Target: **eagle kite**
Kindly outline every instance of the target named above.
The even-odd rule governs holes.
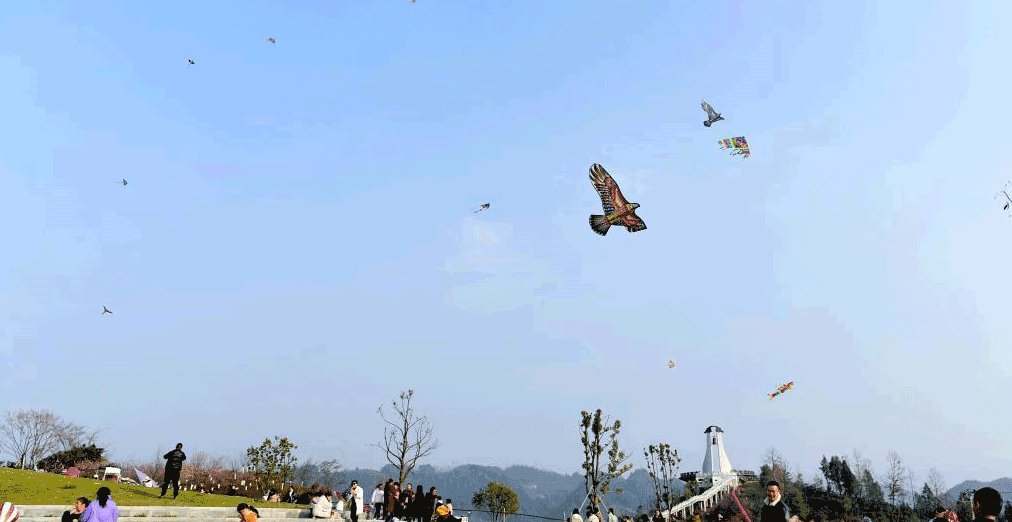
[[[618,185],[609,173],[600,165],[595,163],[590,168],[590,179],[601,198],[605,215],[590,215],[589,222],[593,231],[600,235],[605,236],[612,225],[625,226],[630,233],[647,229],[643,220],[636,215],[635,210],[641,206],[637,203],[629,203],[622,194]]]
[[[725,119],[718,113],[704,100],[701,104],[702,109],[707,113],[708,119],[703,122],[704,126],[709,127],[714,123],[717,121]]]

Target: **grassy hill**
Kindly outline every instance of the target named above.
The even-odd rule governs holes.
[[[171,488],[164,499],[158,498],[162,490],[113,482],[104,482],[89,478],[73,478],[55,474],[4,468],[0,468],[0,502],[8,501],[18,505],[72,505],[79,496],[94,499],[98,489],[104,486],[109,488],[116,503],[121,506],[156,506],[233,507],[242,502],[247,502],[259,508],[283,507],[288,508],[299,508],[304,506],[263,502],[241,497],[208,494],[181,490],[177,501],[171,498]]]

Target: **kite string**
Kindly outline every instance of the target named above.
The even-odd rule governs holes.
[[[743,507],[736,493],[735,488],[731,488],[730,491],[733,498],[739,510],[747,522],[752,522],[749,516]]]

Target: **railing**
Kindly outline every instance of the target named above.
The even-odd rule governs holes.
[[[731,476],[716,483],[701,494],[692,497],[663,512],[662,515],[666,518],[670,518],[669,515],[676,514],[701,502],[704,504],[715,496],[729,488],[736,486],[740,479],[736,476]]]

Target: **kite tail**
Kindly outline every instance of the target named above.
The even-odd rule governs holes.
[[[593,231],[600,235],[605,236],[610,228],[611,224],[604,215],[590,215],[589,222]]]

